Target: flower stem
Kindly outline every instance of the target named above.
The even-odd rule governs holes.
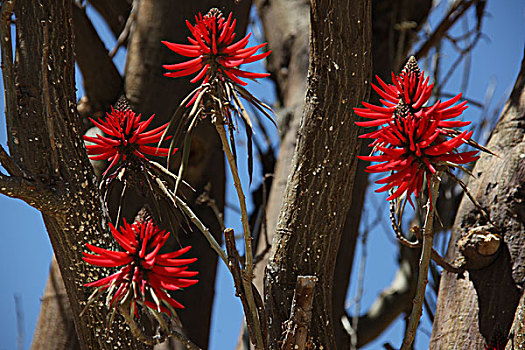
[[[252,240],[248,220],[248,216],[245,199],[235,160],[230,147],[225,129],[222,120],[215,120],[215,126],[221,140],[224,152],[228,161],[239,201],[241,213],[241,219],[243,228],[245,245],[245,252],[246,260],[242,278],[244,290],[251,314],[246,317],[252,317],[256,335],[256,349],[263,349],[263,341],[260,323],[260,321],[257,315],[257,310],[252,290],[253,268],[253,261]]]
[[[215,239],[211,234],[209,230],[200,220],[193,212],[189,206],[183,201],[179,197],[175,197],[176,199],[177,206],[179,206],[183,212],[184,212],[203,234],[210,244],[213,250],[214,249],[226,265],[228,268],[228,260],[226,255],[224,251]]]
[[[430,196],[427,203],[427,213],[424,226],[423,239],[423,244],[421,256],[419,264],[419,271],[416,294],[413,301],[413,305],[404,339],[402,345],[401,350],[407,350],[411,348],[422,313],[422,306],[424,299],[426,286],[428,282],[428,275],[429,263],[431,256],[434,230],[433,226],[436,199],[437,199],[440,182],[439,172],[432,176],[429,192]]]
[[[230,167],[240,206],[242,224],[244,233],[246,262],[246,269],[245,273],[251,278],[253,273],[253,262],[252,239],[249,226],[247,209],[246,206],[245,196],[242,189],[241,183],[236,165],[236,163],[229,145],[224,125],[216,123],[216,128],[221,139],[222,145]]]

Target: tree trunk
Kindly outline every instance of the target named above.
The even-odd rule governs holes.
[[[308,1],[262,0],[256,2],[259,14],[264,27],[265,37],[272,51],[268,59],[268,70],[275,82],[278,101],[276,112],[282,137],[274,173],[274,179],[270,192],[266,210],[267,228],[271,242],[277,222],[296,144],[303,103],[306,92],[306,80],[308,68],[308,43],[309,19],[308,12],[310,8]],[[401,52],[404,56],[411,46],[414,37],[430,10],[431,1],[411,1],[408,5],[406,0],[391,1],[376,0],[372,1],[372,16],[373,36],[372,45],[374,74],[388,77],[391,71],[397,71],[403,61],[395,63],[396,52],[395,47],[402,46]],[[339,249],[334,276],[333,313],[334,317],[337,348],[348,348],[349,336],[342,326],[340,320],[345,310],[344,306],[351,273],[355,247],[368,179],[367,173],[363,171],[365,163],[359,161],[354,185],[359,191],[352,191],[352,205],[347,214]],[[267,258],[255,268],[255,284],[261,289]],[[395,30],[394,26],[405,21],[415,22],[418,26],[402,31]],[[257,249],[259,253],[265,249],[265,242],[261,238]],[[368,147],[364,144],[362,152],[369,153]],[[391,314],[394,320],[399,313]]]
[[[349,200],[355,174],[357,149],[357,128],[353,123],[355,117],[351,108],[365,97],[371,73],[371,47],[370,6],[368,2],[346,2],[312,1],[311,13],[309,83],[298,142],[275,235],[271,254],[265,277],[265,293],[271,348],[277,348],[282,331],[282,323],[288,319],[292,297],[298,275],[316,275],[319,279],[315,294],[311,330],[311,343],[328,348],[335,348],[332,313],[332,292],[334,268],[345,215],[350,205]],[[347,52],[353,54],[341,56],[340,52]]]
[[[468,185],[472,194],[488,214],[495,227],[488,223],[484,216],[468,198],[464,197],[459,209],[453,229],[447,256],[449,260],[459,256],[466,261],[469,276],[465,279],[459,279],[454,275],[443,271],[441,280],[438,301],[430,344],[431,349],[484,349],[485,344],[498,349],[505,345],[516,313],[515,332],[510,337],[515,341],[514,348],[521,349],[523,345],[523,323],[518,320],[523,319],[523,302],[516,312],[525,279],[525,205],[525,163],[522,158],[525,153],[525,56],[512,93],[492,134],[487,147],[499,156],[483,154],[476,164],[473,171],[475,178],[470,178]],[[473,251],[468,245],[481,237],[482,242],[501,241],[499,249],[492,255],[482,250],[486,248],[481,242]],[[495,238],[488,233],[500,235],[502,240]]]
[[[8,23],[3,34],[6,44],[2,48],[7,114],[8,144],[14,163],[22,168],[17,171],[10,171],[11,177],[2,176],[2,180],[23,184],[14,190],[28,190],[32,198],[23,199],[41,211],[65,284],[75,326],[80,344],[83,349],[142,348],[126,329],[121,319],[116,320],[115,331],[107,333],[105,327],[107,310],[103,308],[90,308],[83,317],[78,317],[90,292],[82,285],[100,277],[100,270],[83,263],[80,256],[86,242],[107,244],[109,233],[104,220],[94,174],[83,146],[79,117],[75,112],[74,56],[73,52],[71,18],[71,4],[69,0],[63,0],[50,3],[31,0],[20,0],[15,3],[14,11],[16,19],[16,60],[12,71]],[[5,194],[13,195],[14,191]]]

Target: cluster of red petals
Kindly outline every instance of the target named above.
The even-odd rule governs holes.
[[[384,185],[375,192],[393,191],[387,200],[395,199],[406,193],[411,204],[411,194],[419,197],[425,176],[429,184],[431,176],[444,166],[469,163],[477,159],[477,151],[458,152],[457,148],[471,138],[472,132],[457,132],[452,128],[465,126],[471,123],[451,119],[457,117],[467,108],[466,101],[458,104],[461,94],[445,102],[437,101],[433,106],[425,106],[431,95],[433,86],[416,67],[416,69],[406,69],[398,76],[393,75],[393,85],[388,85],[377,76],[381,88],[372,84],[375,91],[382,97],[381,102],[385,106],[376,106],[363,101],[364,108],[354,108],[355,114],[372,120],[355,123],[363,127],[381,126],[378,130],[359,136],[363,138],[369,138],[375,140],[369,145],[380,154],[369,156],[359,156],[360,159],[379,163],[367,166],[366,171],[372,173],[390,172],[388,176],[375,182]]]
[[[269,76],[269,74],[244,71],[238,68],[242,64],[258,61],[268,56],[271,51],[255,55],[258,50],[266,45],[265,43],[251,47],[247,47],[251,33],[234,43],[236,19],[232,20],[232,13],[226,20],[218,9],[212,9],[204,17],[200,13],[195,18],[196,24],[192,26],[188,20],[186,23],[193,37],[188,37],[189,44],[179,44],[161,41],[171,50],[181,55],[192,59],[185,62],[162,66],[166,69],[174,71],[163,74],[169,77],[182,77],[198,73],[190,82],[195,83],[204,78],[203,83],[208,83],[212,74],[219,73],[222,77],[226,76],[234,82],[244,86],[248,84],[240,78],[255,79]]]
[[[160,312],[169,312],[169,307],[178,308],[184,308],[184,306],[170,297],[166,291],[172,291],[190,286],[198,282],[198,280],[188,278],[196,276],[199,272],[187,271],[188,267],[184,266],[195,262],[197,258],[179,259],[177,258],[190,250],[190,246],[171,253],[159,254],[159,251],[168,238],[169,233],[159,229],[151,220],[130,225],[124,219],[124,225],[120,227],[120,231],[110,224],[112,235],[125,251],[111,251],[89,244],[85,245],[95,254],[83,253],[83,260],[90,264],[101,267],[122,267],[118,272],[94,282],[88,283],[85,287],[97,287],[108,291],[109,306],[114,307],[129,300],[133,310],[137,310],[137,303],[141,304]]]
[[[120,159],[124,160],[132,154],[140,158],[145,158],[145,155],[160,156],[167,156],[170,151],[166,148],[160,148],[153,146],[149,146],[146,144],[157,144],[161,139],[162,135],[168,124],[163,125],[150,131],[145,131],[155,116],[153,114],[147,121],[140,121],[141,115],[136,115],[131,109],[123,110],[112,109],[110,114],[108,112],[106,120],[96,121],[90,118],[91,122],[106,134],[103,136],[97,134],[96,137],[84,136],[84,140],[94,143],[86,146],[89,157],[93,160],[108,160],[110,164],[104,173],[104,176]]]
[[[428,118],[436,121],[439,128],[448,128],[461,127],[471,124],[467,121],[449,120],[460,115],[467,107],[467,100],[455,105],[460,99],[462,95],[461,93],[449,100],[444,102],[438,101],[432,106],[424,106],[430,98],[432,93],[433,85],[428,83],[429,78],[424,79],[424,72],[408,72],[404,71],[398,76],[392,75],[393,85],[388,85],[376,75],[376,78],[381,88],[372,83],[372,87],[383,99],[380,100],[384,107],[372,105],[366,102],[362,103],[365,108],[354,108],[355,113],[359,116],[373,120],[355,123],[364,127],[380,126],[389,123],[393,120],[397,105],[402,101],[407,106],[409,112],[418,118]]]

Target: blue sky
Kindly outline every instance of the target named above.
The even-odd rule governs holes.
[[[23,319],[24,349],[29,348],[35,325],[52,254],[51,247],[39,213],[21,201],[0,196],[0,237],[2,241],[0,248],[0,279],[2,283],[0,290],[0,336],[3,341],[0,345],[0,350],[16,349],[17,345],[17,335],[14,296],[20,296]],[[467,89],[463,92],[465,98],[483,102],[489,87],[495,88],[489,113],[506,99],[513,85],[519,69],[525,42],[525,3],[518,0],[500,2],[488,0],[488,15],[484,20],[483,31],[486,35],[472,52],[471,72]],[[368,232],[367,257],[364,273],[364,294],[361,301],[361,310],[368,309],[377,295],[391,282],[397,266],[397,248],[392,239],[392,232],[386,230],[379,224]],[[212,324],[211,349],[232,349],[236,341],[242,318],[240,304],[234,296],[231,278],[220,264],[217,285],[217,294]],[[379,349],[386,340],[395,346],[400,344],[405,322],[398,320],[376,341],[368,345],[365,349]],[[89,10],[95,25],[109,49],[116,43],[107,27],[94,11]],[[432,327],[423,314],[422,332],[416,337],[416,349],[428,348],[428,334]],[[377,206],[385,199],[372,192],[376,185],[371,185],[369,199],[365,208],[370,212],[384,209],[387,218],[386,206]],[[249,87],[255,94],[272,101],[270,82],[253,84]],[[462,70],[460,66],[443,91],[454,93],[460,92]],[[349,299],[354,299],[356,292],[358,262],[364,248],[359,244],[356,254]],[[487,112],[471,105],[462,118],[477,121]],[[240,222],[235,211],[226,210],[226,223],[240,232]],[[445,67],[449,66],[457,55],[445,44],[442,60]],[[5,118],[0,118],[0,143],[6,148]],[[120,50],[115,60],[119,69],[123,69],[126,51]],[[443,10],[445,1],[430,19],[431,26],[435,26]],[[228,190],[227,202],[237,207],[237,201],[233,190]],[[463,26],[459,23],[454,30],[459,33]],[[82,96],[82,89],[79,83],[77,96]],[[4,95],[0,99],[0,109],[3,109]],[[247,175],[244,171],[243,182],[248,184]],[[469,25],[476,23],[470,15]],[[77,83],[82,78],[77,72]],[[252,69],[262,69],[261,65]]]

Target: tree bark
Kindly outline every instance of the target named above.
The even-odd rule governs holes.
[[[233,9],[237,18],[237,36],[243,35],[247,26],[250,5],[250,1],[244,1],[240,6],[234,6],[232,2],[224,0],[220,3],[208,1],[201,1],[197,4],[182,4],[169,1],[160,2],[141,1],[135,22],[135,34],[130,41],[126,69],[126,92],[136,110],[148,115],[156,113],[155,123],[159,124],[167,122],[176,106],[190,89],[186,79],[171,79],[163,77],[162,64],[173,62],[181,58],[160,44],[161,40],[184,42],[188,31],[184,23],[185,19],[191,19],[198,12],[206,13],[212,6],[218,6],[227,14]],[[182,295],[179,299],[190,311],[181,313],[182,322],[191,338],[203,348],[207,347],[211,314],[214,292],[215,275],[217,258],[207,242],[195,229],[192,234],[180,233],[178,241],[173,239],[172,246],[177,249],[181,245],[193,245],[192,251],[199,259],[194,267],[200,271],[199,284],[193,287],[193,292]],[[224,203],[224,165],[220,145],[213,129],[203,123],[193,139],[191,160],[186,172],[188,180],[196,190],[196,194],[190,194],[188,200],[193,201],[207,183],[211,181],[212,187],[210,195],[222,210]],[[127,0],[116,1],[113,7],[96,0],[90,1],[108,22],[119,26],[111,26],[116,36],[122,30],[131,6]],[[113,85],[103,86],[108,78],[112,82],[118,81],[112,71],[102,79],[100,74],[95,74],[90,70],[89,63],[84,59],[86,70],[82,75],[91,77],[90,85],[102,98],[92,99],[105,104],[110,91],[116,90]],[[210,228],[220,242],[221,236],[215,217],[206,205],[194,206],[194,210]],[[143,204],[137,196],[129,195],[126,200],[126,218],[131,221]],[[68,303],[59,304],[60,294],[55,303],[45,303],[40,320],[45,320],[44,315],[59,314],[59,308],[68,308]],[[38,322],[37,327],[38,332],[44,334],[53,334],[51,324]],[[89,23],[77,21],[83,34],[91,33]],[[84,13],[76,12],[76,20],[85,20]],[[61,334],[55,334],[53,338],[61,339]],[[66,338],[58,341],[67,345]],[[107,53],[104,49],[95,54]],[[85,49],[77,54],[86,54]]]
[[[277,95],[276,112],[282,137],[277,161],[274,172],[274,179],[269,195],[266,212],[268,233],[271,241],[277,222],[296,144],[303,102],[306,92],[306,79],[308,68],[309,19],[308,12],[310,7],[308,1],[259,0],[256,4],[264,27],[265,37],[273,53],[268,58],[267,68],[275,82]],[[373,37],[372,45],[374,74],[388,77],[391,71],[396,71],[403,62],[394,63],[396,56],[396,47],[400,47],[400,51],[404,56],[411,46],[414,37],[429,13],[432,1],[411,1],[408,5],[406,0],[393,1],[376,0],[372,1],[372,15]],[[339,249],[334,278],[333,310],[337,345],[338,348],[348,348],[349,337],[339,321],[345,310],[344,305],[352,267],[354,252],[368,178],[367,173],[363,171],[365,163],[359,162],[354,186],[360,191],[352,191],[352,206],[347,214]],[[255,269],[255,284],[261,290],[266,258]],[[416,23],[416,26],[402,31],[394,29],[395,25],[406,22]],[[260,240],[257,250],[260,254],[265,248],[265,240]],[[361,153],[369,153],[368,147],[364,145]]]
[[[311,11],[309,85],[297,146],[275,235],[271,254],[265,277],[265,295],[271,348],[277,348],[282,331],[282,323],[288,318],[294,286],[298,275],[315,275],[320,279],[315,292],[310,341],[314,344],[328,348],[336,348],[332,325],[332,292],[334,268],[345,215],[350,205],[349,200],[355,174],[357,149],[357,128],[353,123],[355,117],[351,108],[365,97],[371,73],[371,48],[370,3],[313,1]],[[339,52],[347,52],[352,54],[341,56]]]
[[[430,344],[430,348],[484,349],[485,344],[502,347],[507,341],[513,320],[516,314],[515,333],[510,335],[515,342],[523,344],[523,326],[519,325],[523,312],[523,302],[516,312],[525,280],[525,251],[523,247],[525,243],[525,187],[525,165],[523,158],[525,150],[525,56],[518,78],[510,97],[492,134],[487,147],[499,156],[483,154],[476,164],[473,171],[475,178],[470,178],[468,185],[472,194],[489,215],[496,227],[492,227],[481,213],[468,198],[464,197],[457,214],[447,255],[449,260],[459,256],[467,262],[468,278],[462,280],[447,272],[443,272],[441,280],[438,301]],[[482,237],[489,237],[486,231],[502,236],[499,250],[487,260],[487,256],[460,256],[457,246],[463,247],[475,233],[481,232]]]
[[[104,220],[94,174],[86,154],[80,132],[81,128],[78,116],[75,112],[75,98],[73,37],[71,23],[71,1],[63,0],[50,3],[30,0],[16,1],[14,11],[16,19],[16,60],[14,66],[14,83],[6,81],[8,144],[13,161],[22,168],[27,181],[33,182],[35,187],[47,189],[51,196],[43,202],[28,202],[42,211],[43,217],[64,281],[80,345],[82,349],[145,348],[137,343],[120,319],[116,320],[114,331],[107,334],[105,327],[107,310],[103,308],[90,308],[83,318],[78,317],[90,292],[82,285],[100,277],[100,270],[83,263],[81,253],[86,242],[108,245],[109,233]],[[11,63],[5,59],[9,53],[4,45],[2,51],[4,69],[10,70]],[[10,34],[3,32],[4,40]]]

